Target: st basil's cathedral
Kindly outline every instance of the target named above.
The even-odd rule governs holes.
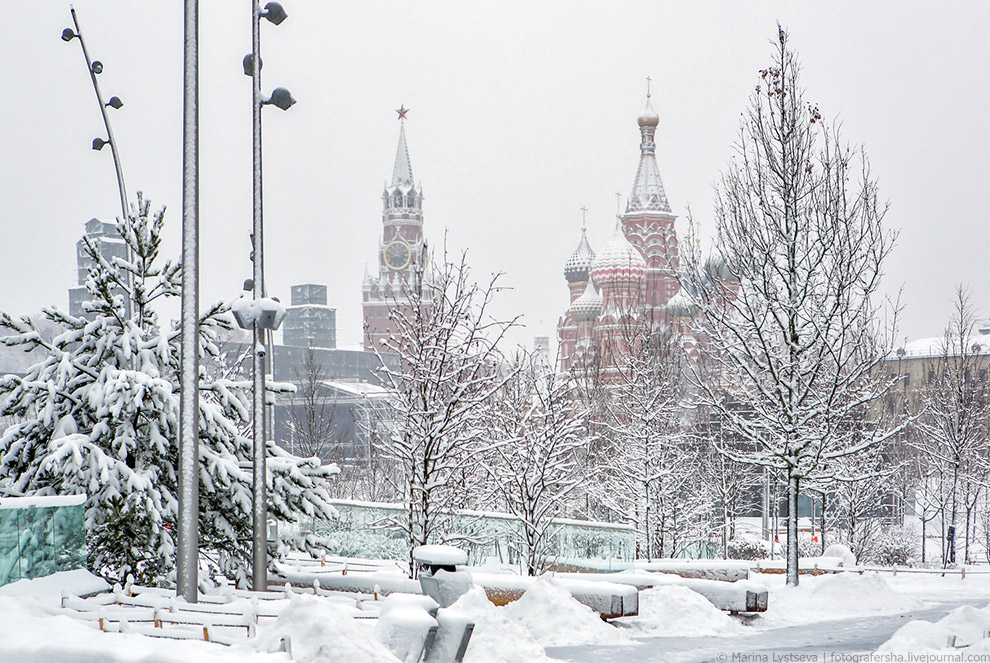
[[[560,344],[560,370],[567,373],[583,362],[587,363],[595,352],[605,368],[614,364],[624,345],[624,337],[634,325],[666,326],[681,335],[681,343],[689,354],[695,353],[697,344],[690,332],[690,301],[679,293],[680,286],[677,276],[680,265],[679,247],[674,227],[675,216],[672,212],[657,166],[655,136],[659,121],[657,113],[652,109],[648,92],[646,107],[637,120],[641,136],[639,164],[624,213],[617,216],[614,234],[597,255],[591,246],[584,227],[578,246],[565,264],[564,273],[569,289],[570,305],[558,323],[558,337]]]

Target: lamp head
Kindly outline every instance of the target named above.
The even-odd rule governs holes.
[[[71,28],[65,28],[61,34],[61,38],[63,41],[70,42],[73,38],[78,37]]]
[[[286,88],[279,87],[274,89],[269,100],[262,103],[273,105],[284,111],[287,110],[296,103],[291,94]]]
[[[266,4],[261,15],[265,17],[270,22],[275,25],[281,24],[287,17],[287,15],[280,3],[273,1]]]
[[[95,74],[101,74],[103,70],[103,65],[101,61],[96,60],[92,62],[92,72]]]
[[[108,141],[98,137],[93,139],[92,145],[92,149],[94,150],[101,151],[104,146],[108,144]]]
[[[105,105],[112,108],[116,110],[121,108],[123,106],[123,102],[121,100],[118,96],[112,96],[109,100]]]
[[[243,71],[246,76],[253,76],[253,55],[249,53],[243,58],[242,63]],[[259,58],[259,72],[263,67],[263,58]]]

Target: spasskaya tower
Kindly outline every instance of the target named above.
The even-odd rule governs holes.
[[[378,349],[383,351],[382,342],[395,332],[394,325],[389,319],[389,310],[408,304],[408,289],[422,273],[429,260],[423,235],[422,188],[414,183],[404,126],[408,110],[403,106],[397,110],[400,129],[391,182],[386,182],[382,195],[383,207],[383,228],[378,251],[378,268],[376,274],[366,273],[362,284],[364,332],[364,346],[366,350]]]

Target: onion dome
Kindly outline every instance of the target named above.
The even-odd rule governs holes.
[[[589,279],[586,287],[584,293],[573,302],[568,311],[571,317],[578,322],[587,322],[596,319],[601,313],[603,304],[601,296],[598,293],[593,281]]]
[[[565,265],[564,272],[565,277],[568,283],[577,283],[589,281],[591,267],[595,257],[595,253],[591,248],[586,236],[585,228],[582,228],[582,235],[578,247],[568,259]]]
[[[595,259],[591,270],[591,274],[594,281],[604,287],[614,284],[640,282],[645,275],[647,268],[645,261],[642,255],[626,238],[619,223],[612,237]]]
[[[674,317],[692,317],[697,311],[697,307],[683,289],[682,289],[668,301],[666,305],[666,310],[668,314]]]
[[[656,127],[659,123],[659,117],[655,110],[651,106],[648,95],[646,106],[638,118],[638,125],[641,127],[647,126]]]

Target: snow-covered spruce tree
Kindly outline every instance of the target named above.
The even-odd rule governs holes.
[[[884,352],[866,352],[891,340],[879,341],[874,301],[882,274],[882,264],[892,248],[895,236],[881,225],[886,208],[880,202],[863,153],[845,146],[837,129],[826,127],[816,106],[806,101],[799,77],[799,67],[785,31],[779,28],[773,63],[763,71],[742,121],[736,155],[717,186],[715,258],[739,283],[715,279],[697,254],[689,261],[687,291],[693,293],[705,341],[726,379],[717,384],[696,380],[697,397],[721,417],[733,443],[722,450],[734,459],[778,469],[786,479],[788,512],[787,583],[798,584],[797,506],[801,483],[810,479],[833,459],[852,454],[878,443],[888,433],[870,424],[871,406],[890,386],[877,369]]]
[[[454,478],[473,461],[466,448],[479,434],[473,425],[483,404],[501,389],[508,377],[498,373],[500,358],[497,345],[513,322],[491,318],[489,307],[497,290],[497,274],[483,287],[471,280],[465,254],[458,263],[449,262],[445,254],[442,264],[416,270],[411,283],[405,283],[388,312],[392,333],[374,350],[399,354],[401,361],[397,369],[382,361],[379,372],[383,385],[391,392],[389,415],[379,441],[381,453],[395,464],[394,489],[402,497],[406,510],[404,522],[394,524],[405,532],[410,548],[410,573],[413,569],[411,550],[418,545],[445,542],[445,521],[460,504],[461,493],[453,489]]]
[[[947,513],[943,519],[946,525],[943,549],[943,562],[956,563],[956,541],[960,509],[967,510],[967,534],[969,525],[969,512],[961,493],[976,491],[968,486],[974,476],[985,477],[988,458],[987,435],[990,430],[990,390],[987,386],[986,376],[990,365],[990,348],[975,335],[977,319],[966,288],[959,286],[956,290],[953,313],[937,356],[933,357],[927,367],[929,380],[922,388],[923,413],[916,423],[917,434],[913,439],[916,447],[947,482],[943,492],[947,497]]]
[[[478,456],[491,480],[495,505],[516,516],[522,523],[522,541],[511,543],[525,561],[528,575],[537,575],[547,570],[554,561],[553,543],[556,532],[553,520],[566,514],[567,502],[586,479],[581,459],[587,440],[584,416],[573,396],[574,387],[566,376],[560,376],[541,365],[542,359],[520,349],[508,374],[510,378],[485,408],[487,425],[481,433],[488,448]]]
[[[45,316],[65,330],[49,342],[40,336],[31,320],[0,313],[0,326],[14,333],[0,339],[7,346],[44,350],[48,355],[22,377],[10,375],[0,378],[0,413],[19,418],[0,437],[0,478],[8,480],[7,495],[87,494],[85,507],[90,569],[113,580],[132,574],[141,583],[166,584],[173,569],[177,514],[177,449],[179,394],[179,330],[162,330],[151,306],[156,300],[180,294],[180,264],[158,261],[164,210],[151,214],[149,202],[139,193],[137,203],[116,227],[129,248],[131,259],[106,261],[95,244],[87,244],[93,266],[86,284],[92,299],[86,306],[90,316],[77,318],[55,309],[45,309]],[[204,376],[200,388],[200,548],[233,578],[245,578],[250,552],[251,473],[239,465],[250,460],[251,443],[238,432],[238,423],[248,420],[248,384]],[[311,459],[296,459],[269,443],[269,506],[272,517],[290,523],[303,515],[332,516],[323,482],[336,470]],[[216,331],[230,327],[224,305],[216,304],[202,315],[200,330],[201,356],[216,355]],[[289,545],[314,546],[315,539],[284,541]]]

